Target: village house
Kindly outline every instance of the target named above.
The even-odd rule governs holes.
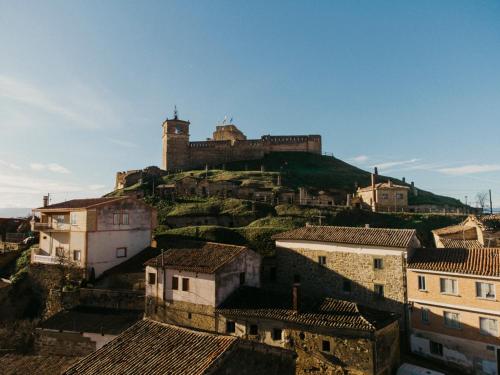
[[[304,293],[311,296],[324,297],[332,297],[355,302],[377,309],[396,313],[401,316],[400,327],[406,330],[407,318],[406,271],[407,257],[420,245],[415,230],[403,229],[369,228],[325,226],[307,226],[275,235],[276,247],[276,266],[270,269],[270,275],[265,275],[269,287],[285,290],[290,289],[294,283],[300,283]]]
[[[432,231],[436,247],[440,248],[445,247],[476,247],[480,246],[485,247],[500,247],[500,215],[469,215],[462,223],[455,225],[438,229]],[[461,244],[461,246],[456,246]]]
[[[410,190],[409,186],[397,185],[390,180],[383,183],[375,183],[376,175],[372,173],[372,182],[371,186],[357,189],[357,196],[361,198],[363,202],[371,207],[373,211],[392,212],[408,211],[408,194]]]
[[[110,197],[106,198],[76,199],[50,205],[35,209],[34,213],[40,214],[40,222],[33,222],[32,229],[40,232],[40,240],[39,247],[32,252],[31,262],[36,264],[63,265],[70,265],[82,270],[87,276],[93,274],[97,277],[107,270],[133,256],[150,245],[153,231],[156,225],[156,210],[143,202],[131,197]]]
[[[396,314],[370,309],[351,302],[327,298],[312,301],[301,298],[300,285],[295,284],[289,293],[275,292],[258,288],[242,287],[234,293],[216,309],[218,316],[218,332],[273,346],[295,351],[297,355],[297,374],[307,374],[315,372],[325,374],[380,374],[388,375],[394,372],[399,362],[399,333],[398,318]]]
[[[227,335],[220,335],[192,330],[145,319],[134,325],[110,342],[74,365],[64,372],[65,375],[101,375],[144,374],[225,375],[229,374],[252,375],[258,374],[267,375],[295,375],[295,361],[293,352],[277,348],[271,348],[260,345],[249,345],[243,340]]]
[[[261,259],[260,255],[246,247],[207,242],[201,248],[183,249],[171,249],[146,262],[146,315],[166,323],[212,331],[216,331],[215,308],[221,303],[233,292],[242,285],[258,287],[260,283],[260,271]]]
[[[500,248],[490,248],[456,249],[440,248],[438,249],[417,249],[408,262],[408,296],[411,306],[411,348],[413,352],[432,359],[442,361],[449,365],[471,374],[500,375],[500,332],[499,328],[500,316],[500,302],[497,294],[500,289]]]

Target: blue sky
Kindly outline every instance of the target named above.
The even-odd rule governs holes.
[[[492,188],[496,205],[500,205],[500,3],[495,1],[215,1],[0,1],[0,207],[38,207],[43,193],[52,192],[54,202],[75,197],[100,195],[112,189],[115,171],[161,164],[161,123],[177,103],[181,118],[191,120],[192,140],[209,138],[215,125],[227,115],[251,138],[266,134],[322,134],[324,150],[367,170],[378,164],[381,173],[413,180],[421,188],[471,201],[477,192]]]

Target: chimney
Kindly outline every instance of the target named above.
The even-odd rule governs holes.
[[[365,228],[368,229],[370,228],[370,224],[365,224]]]
[[[392,180],[389,179],[388,182],[388,186],[391,187],[393,186]]]
[[[402,182],[405,183],[406,183],[406,178],[404,177],[402,177]]]
[[[43,207],[47,207],[49,202],[49,197],[48,195],[44,195],[43,198]]]
[[[299,312],[300,308],[300,283],[294,283],[292,289],[292,306],[295,313]]]
[[[371,175],[372,194],[372,209],[375,213],[376,211],[376,188],[375,190],[376,182],[376,174],[374,173],[372,174]],[[376,173],[376,170],[375,171]]]
[[[378,168],[376,167],[374,167],[374,173],[377,177],[378,175]]]

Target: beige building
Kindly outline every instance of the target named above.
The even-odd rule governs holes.
[[[216,325],[215,308],[240,286],[244,285],[256,287],[260,286],[260,271],[261,259],[260,255],[245,247],[214,243],[206,243],[202,248],[192,249],[171,249],[166,251],[161,255],[148,261],[146,265],[146,314],[160,321],[172,324],[213,331]]]
[[[483,216],[470,215],[461,223],[457,225],[442,228],[432,231],[436,247],[440,248],[445,247],[457,247],[457,245],[462,245],[459,247],[500,247],[500,215],[481,215]]]
[[[408,297],[411,304],[411,347],[412,351],[423,356],[444,362],[470,374],[496,375],[500,374],[500,305],[498,293],[500,289],[500,248],[477,248],[475,249],[418,249],[410,259],[408,267]]]
[[[40,217],[40,222],[33,222],[33,230],[40,232],[40,239],[39,248],[32,252],[31,262],[43,264],[66,264],[81,268],[89,275],[93,268],[96,278],[106,270],[121,263],[135,255],[151,244],[152,232],[156,225],[156,210],[150,206],[137,199],[129,197],[107,198],[77,199],[45,206],[34,210]]]
[[[373,211],[393,212],[404,211],[408,211],[408,195],[410,190],[409,186],[405,186],[393,184],[391,180],[387,182],[381,183],[376,183],[373,181],[372,185],[364,188],[358,188],[357,192],[357,196],[361,198],[363,202],[371,207]],[[372,175],[372,179],[374,179],[375,175]]]
[[[333,297],[359,303],[380,310],[394,312],[401,316],[401,328],[405,330],[405,322],[407,298],[406,291],[406,270],[407,258],[415,248],[420,246],[415,230],[324,226],[307,226],[279,234],[273,237],[276,241],[276,266],[271,270],[272,274],[266,277],[275,288],[290,289],[294,283],[300,282],[305,295],[321,297]]]

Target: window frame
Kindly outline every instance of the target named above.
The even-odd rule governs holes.
[[[126,258],[127,256],[127,247],[120,247],[116,248],[116,258]],[[125,255],[119,255],[119,251],[121,250],[125,251],[122,253]]]
[[[231,320],[226,320],[226,333],[235,333],[236,331],[236,322]]]
[[[494,283],[485,282],[481,281],[477,281],[475,282],[476,292],[476,298],[480,299],[491,300],[496,300],[496,288]],[[487,293],[485,296],[479,295],[478,296],[479,289],[477,288],[481,285],[488,285],[492,287],[491,290],[493,291],[493,295],[490,297],[489,298]]]
[[[280,328],[273,328],[272,333],[272,337],[273,341],[282,341],[283,339],[283,330]]]
[[[429,341],[429,348],[430,354],[431,354],[435,356],[443,357],[443,344],[430,340]],[[438,348],[438,350],[432,350],[436,348]]]
[[[120,224],[124,225],[128,225],[130,224],[129,219],[129,213],[127,212],[122,212],[121,215],[121,220]],[[126,217],[126,221],[125,219]]]
[[[425,275],[417,275],[418,290],[421,291],[427,291],[426,284],[426,279]],[[422,285],[423,283],[423,288],[421,287]]]
[[[323,352],[330,353],[331,351],[331,344],[329,340],[322,340],[322,346],[321,351]],[[325,350],[325,346],[327,347]]]
[[[449,311],[445,310],[444,312],[443,310],[443,320],[444,324],[447,328],[456,329],[461,329],[460,315],[461,314],[453,311]],[[452,315],[456,316],[456,319],[451,319],[446,315]]]
[[[373,269],[376,270],[382,270],[384,267],[383,263],[383,258],[373,258]]]
[[[74,226],[78,225],[77,214],[76,212],[71,212],[70,215],[70,225]]]
[[[479,317],[479,322],[480,334],[485,336],[498,337],[499,335],[499,328],[498,319],[496,319],[489,317]],[[486,321],[484,320],[494,321],[496,325],[496,331],[497,332],[493,333],[489,331],[484,331],[482,327],[482,321]]]
[[[118,212],[114,212],[113,215],[113,225],[119,225],[120,223],[120,213]]]
[[[450,278],[440,277],[440,294],[457,296],[459,295],[458,286],[458,280],[453,278]],[[451,292],[450,292],[443,290],[443,286],[446,286],[446,280],[453,282],[450,284],[456,288],[451,288],[456,290]]]
[[[182,281],[182,291],[185,292],[189,292],[190,287],[189,289],[190,284],[189,280],[191,279],[187,278],[184,278],[183,276]]]
[[[82,261],[81,260],[81,250],[73,250],[73,261],[78,262]],[[78,254],[77,258],[75,255],[77,255]]]
[[[153,272],[148,272],[148,285],[156,285],[157,281],[157,274]]]
[[[177,276],[172,276],[171,281],[171,289],[174,290],[179,290],[179,277]]]
[[[429,324],[430,322],[430,309],[422,307],[421,310],[420,316],[421,318],[421,322],[425,324]]]
[[[326,266],[326,256],[318,256],[318,264],[322,266]]]

